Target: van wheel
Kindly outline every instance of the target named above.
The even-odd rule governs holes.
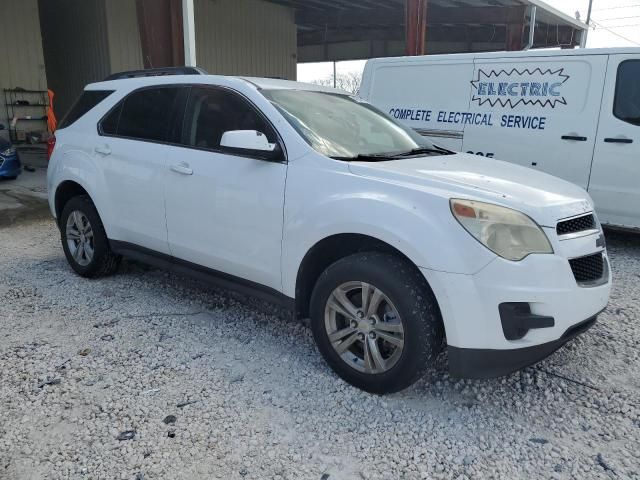
[[[381,394],[399,391],[409,386],[419,379],[433,362],[442,347],[443,334],[439,310],[434,296],[413,266],[395,255],[374,252],[356,254],[342,259],[330,266],[319,278],[312,294],[310,309],[313,334],[321,354],[336,373],[347,382],[365,391]]]
[[[64,252],[68,262],[75,272],[86,278],[95,278],[112,274],[117,270],[121,257],[112,252],[101,220],[93,203],[87,195],[74,197],[68,201],[64,207],[60,219],[61,240]]]

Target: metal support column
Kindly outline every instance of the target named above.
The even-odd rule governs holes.
[[[580,47],[582,48],[586,48],[587,41],[591,20],[592,10],[593,4],[593,0],[589,0],[588,12],[586,22],[587,28],[581,32],[581,36]]]
[[[194,5],[193,0],[182,0],[183,35],[184,37],[184,50],[185,66],[197,66],[196,54],[195,37]]]
[[[534,47],[535,39],[535,33],[537,13],[537,6],[531,4],[529,14],[529,39],[527,44],[524,49],[525,51],[529,50]]]

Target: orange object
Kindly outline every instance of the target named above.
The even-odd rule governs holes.
[[[49,132],[53,134],[57,127],[57,119],[56,119],[53,107],[53,99],[55,95],[52,90],[48,89],[49,104],[46,109],[47,123],[48,128]]]

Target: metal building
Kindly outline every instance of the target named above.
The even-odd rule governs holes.
[[[480,51],[521,50],[525,48],[573,48],[586,41],[586,25],[538,0],[363,0],[355,2],[340,0],[278,0],[283,4],[297,6],[296,21],[298,29],[298,62],[335,61],[410,54],[458,53]]]
[[[2,90],[18,88],[29,90],[53,90],[56,95],[54,103],[56,113],[59,118],[68,110],[85,84],[104,78],[110,73],[126,70],[184,64],[182,5],[179,0],[0,0],[0,123],[8,127],[11,122],[7,117]],[[194,0],[195,38],[198,65],[212,73],[296,78],[296,27],[293,8],[260,0]],[[20,120],[19,129],[44,130],[45,122]],[[24,107],[18,111],[21,116],[42,116],[42,110]]]
[[[530,43],[533,48],[558,46],[569,48],[579,45],[587,26],[535,0],[146,0],[0,0],[0,89],[53,90],[56,95],[55,108],[58,118],[65,114],[85,84],[117,71],[194,63],[212,73],[295,78],[297,62],[334,61],[411,54],[523,49]],[[44,121],[20,119],[16,130],[44,129]],[[34,106],[15,108],[11,115],[22,117],[43,115]],[[0,124],[9,125],[6,106],[0,104]]]

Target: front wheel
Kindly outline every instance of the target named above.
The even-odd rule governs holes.
[[[396,392],[409,386],[421,377],[440,351],[443,335],[439,310],[433,294],[413,266],[395,255],[374,252],[356,254],[340,260],[329,267],[320,277],[314,289],[311,301],[311,316],[314,338],[323,357],[338,375],[350,384],[369,392],[382,394]]]
[[[91,199],[87,196],[78,196],[69,200],[63,209],[60,219],[61,240],[64,252],[68,262],[75,272],[84,277],[93,278],[109,275],[116,271],[120,263],[121,257],[112,252],[100,217]]]

